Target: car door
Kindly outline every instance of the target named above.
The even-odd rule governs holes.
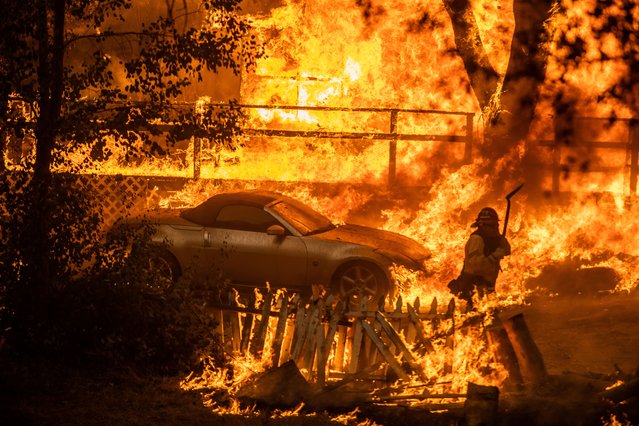
[[[236,204],[222,207],[215,220],[215,227],[206,227],[203,232],[205,252],[204,258],[214,261],[216,270],[222,278],[228,278],[236,286],[247,286],[265,287],[267,280],[272,287],[296,288],[305,286],[307,279],[307,249],[302,237],[294,236],[287,232],[283,235],[270,235],[266,232],[269,226],[280,223],[270,214],[258,206]]]

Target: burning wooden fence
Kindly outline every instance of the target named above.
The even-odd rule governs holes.
[[[213,308],[219,320],[219,331],[224,348],[239,362],[243,353],[251,353],[267,370],[241,379],[241,385],[229,394],[229,399],[272,406],[326,411],[359,408],[385,417],[393,407],[401,406],[401,416],[410,414],[413,421],[416,415],[428,413],[419,424],[499,424],[503,415],[507,424],[521,422],[521,415],[546,416],[549,410],[578,419],[596,414],[599,418],[615,403],[615,409],[627,410],[636,399],[639,382],[636,376],[625,378],[626,383],[619,385],[618,378],[568,373],[549,376],[540,352],[529,331],[522,314],[492,315],[490,325],[481,321],[489,317],[476,311],[463,312],[463,305],[456,307],[454,300],[441,307],[435,298],[425,307],[417,299],[411,304],[398,299],[391,310],[369,300],[362,300],[358,306],[346,305],[331,297],[313,297],[308,301],[280,292],[262,294],[258,305],[238,306],[232,291],[224,304],[218,301]],[[500,386],[478,384],[467,379],[464,386],[449,386],[449,376],[471,359],[454,361],[447,350],[453,344],[463,348],[463,335],[473,329],[483,329],[481,335],[490,344],[480,348],[505,367],[510,383],[486,380]],[[422,371],[418,357],[431,354],[448,356],[441,371]],[[205,380],[196,377],[189,389],[217,389]],[[501,391],[506,391],[507,410],[498,408]]]
[[[453,298],[442,312],[435,297],[428,306],[422,307],[419,297],[412,303],[405,303],[399,297],[392,311],[386,311],[375,301],[363,297],[360,303],[347,305],[331,296],[312,298],[308,302],[296,295],[290,296],[283,292],[265,292],[259,304],[252,302],[247,306],[239,306],[232,290],[226,303],[216,303],[214,307],[218,322],[218,332],[225,350],[233,354],[249,353],[262,361],[275,367],[293,360],[308,379],[323,385],[330,379],[342,379],[348,376],[362,379],[386,381],[388,376],[408,380],[410,373],[415,374],[426,383],[427,379],[416,361],[415,351],[424,353],[435,350],[429,330],[446,330],[443,334],[452,335],[455,329],[455,303]],[[372,375],[385,366],[385,374]],[[445,345],[452,345],[453,339],[448,338]]]
[[[488,383],[499,383],[509,391],[537,388],[547,382],[548,376],[543,359],[527,327],[522,314],[515,315],[502,321],[496,311],[489,315],[475,311],[465,312],[464,305],[457,307],[454,298],[442,306],[435,297],[425,306],[418,297],[411,303],[398,298],[391,309],[381,301],[363,298],[358,303],[344,303],[331,295],[319,297],[317,290],[309,301],[283,291],[259,293],[246,307],[238,304],[235,290],[230,290],[225,301],[218,300],[211,305],[217,321],[222,348],[234,358],[249,354],[268,371],[283,369],[289,373],[277,372],[275,376],[294,374],[325,389],[333,389],[354,383],[361,393],[394,386],[393,395],[371,397],[370,401],[423,400],[443,399],[457,401],[468,398],[472,389],[497,393],[497,387],[479,385],[470,381],[469,377]],[[467,349],[470,340],[478,353]],[[477,368],[475,376],[467,373]],[[466,383],[468,391],[460,394]]]

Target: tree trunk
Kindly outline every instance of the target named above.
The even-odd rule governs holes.
[[[26,237],[33,240],[23,242],[27,247],[31,246],[31,273],[28,279],[30,283],[32,315],[36,317],[46,316],[47,302],[52,290],[53,273],[50,254],[51,248],[50,235],[51,227],[50,218],[51,179],[51,169],[56,138],[59,124],[64,86],[64,34],[65,0],[55,0],[52,10],[47,10],[47,2],[40,2],[35,24],[39,48],[38,82],[39,88],[39,105],[40,109],[35,131],[36,141],[36,153],[33,174],[30,186],[31,208],[25,220],[29,229]],[[51,15],[54,22],[49,22]],[[52,35],[48,32],[52,28]]]
[[[481,39],[480,32],[471,7],[470,0],[444,0],[444,5],[452,21],[456,45],[470,79],[471,86],[482,110],[489,108],[492,98],[498,90],[498,85],[501,78],[491,65]]]
[[[501,89],[499,111],[487,128],[486,138],[487,142],[486,146],[492,154],[499,153],[504,153],[515,143],[526,138],[533,118],[541,86],[544,81],[547,61],[547,52],[543,44],[547,36],[545,27],[545,23],[550,16],[554,0],[515,0],[513,6],[515,25],[508,66]]]
[[[445,7],[452,21],[456,45],[469,77],[472,88],[485,117],[486,136],[484,145],[479,147],[483,154],[489,153],[491,157],[495,158],[506,152],[516,142],[526,137],[532,120],[539,93],[539,89],[544,80],[547,55],[542,44],[546,36],[545,21],[549,18],[554,0],[514,0],[513,6],[515,18],[515,25],[508,67],[500,89],[499,85],[500,77],[491,65],[485,51],[469,0],[444,0]],[[493,114],[493,104],[498,108]]]

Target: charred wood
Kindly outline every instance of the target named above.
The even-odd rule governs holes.
[[[278,300],[279,308],[279,315],[274,337],[273,346],[273,351],[272,358],[273,366],[277,366],[279,365],[285,329],[287,324],[288,306],[288,300],[285,293],[284,293],[279,296]]]
[[[273,296],[272,292],[267,292],[264,299],[261,313],[261,317],[259,322],[255,330],[255,335],[251,343],[250,347],[250,351],[252,355],[257,357],[262,353],[264,346],[266,333],[268,326],[270,309],[271,309],[272,296]]]
[[[268,370],[258,376],[253,380],[239,389],[236,396],[243,399],[248,399],[276,407],[292,407],[308,399],[313,392],[310,385],[303,376],[293,361],[289,361],[279,366]]]
[[[361,320],[361,325],[368,335],[371,340],[377,347],[384,358],[395,373],[400,379],[408,381],[409,377],[408,374],[404,371],[402,367],[389,350],[384,344],[371,326],[365,320]]]
[[[486,333],[489,344],[495,348],[495,360],[504,366],[508,372],[509,376],[504,383],[504,390],[520,390],[523,386],[523,379],[514,349],[509,339],[506,331],[502,324],[496,324],[486,328]]]
[[[524,319],[523,314],[518,314],[503,322],[503,324],[511,343],[519,365],[525,385],[532,388],[538,387],[544,384],[548,379],[548,374],[541,353],[533,339]]]
[[[464,417],[466,426],[477,426],[481,425],[488,426],[497,424],[498,420],[499,389],[494,386],[485,386],[479,385],[469,382],[467,388],[467,394],[464,406]]]

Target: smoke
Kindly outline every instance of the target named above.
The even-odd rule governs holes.
[[[144,26],[161,17],[171,16],[177,23],[177,28],[181,28],[186,31],[191,28],[201,26],[204,16],[198,0],[189,0],[168,2],[141,0],[135,0],[131,8],[122,11],[122,19],[111,19],[104,25],[115,33],[134,34],[141,31]],[[240,99],[240,78],[227,68],[222,67],[216,72],[206,70],[202,71],[202,80],[196,81],[191,81],[191,85],[185,89],[183,95],[177,100],[181,102],[195,102],[202,96],[208,96],[214,102],[225,102],[231,99]],[[113,65],[111,70],[113,74],[114,85],[123,88],[128,84],[125,70],[117,64],[135,57],[139,53],[140,45],[137,36],[131,36],[109,37],[102,45],[104,52],[111,57]],[[96,48],[95,43],[90,39],[75,42],[72,49],[68,51],[67,59],[70,65],[80,68],[83,62],[92,55]],[[271,8],[279,2],[254,2],[254,6],[247,5],[249,10],[256,10],[257,5],[264,6],[272,3]],[[85,28],[77,28],[78,33],[83,33]]]

